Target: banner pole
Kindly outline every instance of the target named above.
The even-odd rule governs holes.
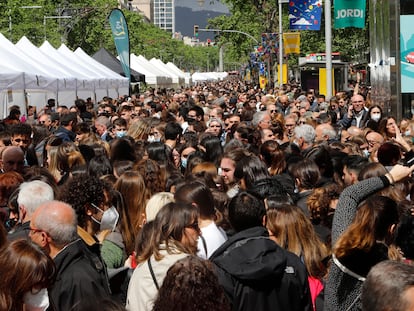
[[[325,0],[325,30],[326,52],[325,50],[326,58],[326,86],[327,94],[325,94],[328,101],[329,101],[332,96],[332,46],[331,11],[331,1],[329,0]]]
[[[283,34],[282,15],[282,0],[280,0],[278,1],[279,7],[279,62],[280,66],[279,71],[279,86],[280,88],[283,84],[283,37],[282,39]]]

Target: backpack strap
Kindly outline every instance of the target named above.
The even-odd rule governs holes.
[[[203,246],[206,256],[207,260],[208,258],[207,246],[205,238],[201,235],[198,237],[201,239]]]
[[[157,281],[152,267],[151,260],[149,257],[147,263],[148,263],[148,267],[150,271],[154,284],[158,291],[159,289],[159,285]]]

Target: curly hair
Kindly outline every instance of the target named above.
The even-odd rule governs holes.
[[[59,199],[60,200],[67,203],[71,205],[76,212],[79,226],[84,227],[85,223],[86,215],[86,208],[88,204],[92,203],[99,207],[105,199],[104,192],[104,182],[95,176],[91,176],[87,174],[79,174],[70,179],[63,187],[60,192]]]
[[[310,218],[313,224],[321,224],[330,228],[332,227],[332,219],[334,211],[330,205],[333,200],[337,200],[343,188],[339,185],[334,183],[331,183],[319,188],[314,189],[307,199],[307,204],[310,214]]]
[[[201,259],[195,256],[187,256],[187,257],[177,261],[168,271],[160,290],[157,298],[154,304],[153,311],[166,311],[170,310],[179,311],[189,310],[200,311],[216,310],[221,311],[228,311],[231,309],[226,297],[223,289],[219,283],[217,277],[214,273],[210,262]]]
[[[14,124],[9,127],[8,130],[10,133],[12,137],[16,135],[23,135],[29,137],[32,135],[32,128],[29,124],[23,123],[16,123],[18,124]]]
[[[151,196],[155,194],[164,190],[165,186],[165,181],[166,173],[165,168],[161,169],[160,165],[155,161],[151,159],[142,159],[134,165],[134,170],[138,171],[144,178],[146,187],[148,191],[148,195],[147,200]]]

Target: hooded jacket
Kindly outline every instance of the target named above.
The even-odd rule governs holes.
[[[311,310],[312,307],[306,269],[297,256],[283,249],[273,241],[269,239],[266,229],[262,227],[254,227],[237,233],[221,246],[210,258],[214,265],[220,283],[223,287],[232,305],[232,310],[253,310],[257,311],[272,310],[283,310],[296,311]]]
[[[109,296],[110,292],[107,280],[105,277],[106,274],[104,265],[91,256],[91,251],[87,249],[87,246],[80,238],[65,247],[54,259],[57,271],[56,281],[49,290],[50,306],[48,310],[70,310],[74,307],[92,298],[97,299]]]

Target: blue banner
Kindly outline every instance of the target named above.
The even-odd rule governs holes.
[[[122,67],[126,77],[131,81],[130,66],[130,48],[129,35],[127,23],[124,15],[122,11],[118,9],[113,9],[109,16],[109,21],[114,39],[115,44],[119,57]]]
[[[289,17],[290,29],[295,30],[320,30],[321,19],[322,7],[322,0],[293,0],[289,2]]]

